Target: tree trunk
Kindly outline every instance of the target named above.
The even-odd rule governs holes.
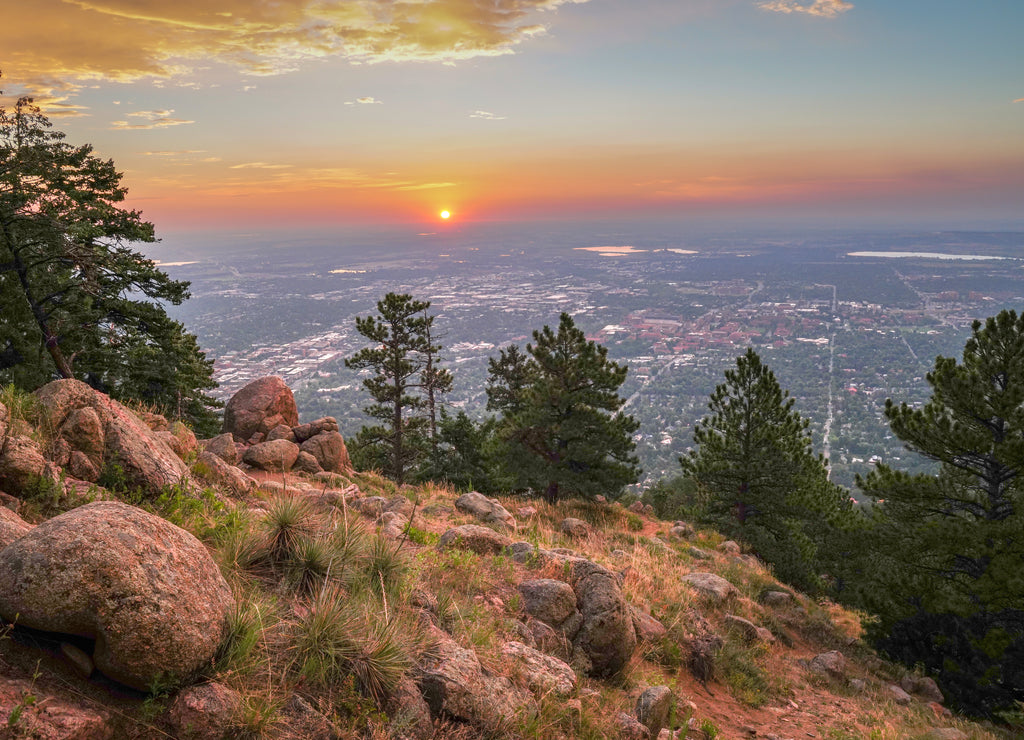
[[[559,486],[558,482],[553,480],[549,482],[548,486],[545,493],[545,498],[549,504],[553,504],[557,503],[559,496]]]
[[[33,298],[28,279],[27,268],[22,262],[19,256],[16,252],[15,257],[15,269],[25,297],[31,309],[34,318],[42,334],[44,346],[51,357],[58,373],[64,379],[73,378],[73,373],[69,363],[64,356],[60,348],[57,336],[52,333],[42,306]]]

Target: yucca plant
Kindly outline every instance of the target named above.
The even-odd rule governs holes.
[[[272,501],[263,519],[262,528],[265,539],[266,556],[273,565],[282,565],[293,557],[300,540],[313,534],[316,527],[316,516],[311,504],[305,498],[298,496],[281,496]]]
[[[339,575],[335,570],[339,563],[333,540],[322,536],[309,537],[302,535],[294,543],[292,555],[286,566],[285,578],[289,585],[298,592],[304,594],[313,594],[324,585],[328,578]]]
[[[396,597],[404,583],[404,579],[410,568],[408,559],[396,544],[385,538],[379,536],[374,539],[363,568],[363,577],[365,585],[372,591],[386,599]]]

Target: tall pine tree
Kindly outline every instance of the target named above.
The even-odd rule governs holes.
[[[976,321],[960,361],[939,356],[926,380],[932,387],[931,399],[919,408],[887,401],[885,413],[893,432],[913,451],[939,464],[938,474],[911,474],[882,465],[858,483],[877,500],[881,523],[877,529],[867,587],[862,589],[866,605],[881,617],[873,632],[882,648],[910,665],[921,664],[933,672],[954,703],[974,714],[990,714],[1024,700],[1024,405],[1024,316],[1005,310],[983,324]]]
[[[431,345],[427,337],[430,318],[426,314],[430,302],[415,300],[411,295],[388,293],[377,305],[378,316],[356,317],[356,330],[374,344],[358,351],[346,361],[346,366],[355,369],[369,369],[374,373],[362,382],[375,402],[362,409],[368,415],[382,423],[361,428],[352,444],[353,453],[366,464],[379,468],[401,485],[423,456],[427,445],[427,420],[423,413],[424,399],[418,392],[421,386],[420,374],[424,366],[424,357]]]
[[[710,414],[697,423],[694,433],[695,449],[679,459],[684,472],[697,483],[705,499],[701,518],[730,536],[748,542],[761,558],[774,565],[779,576],[803,588],[817,587],[818,550],[825,522],[840,515],[845,506],[846,495],[829,481],[825,464],[812,450],[807,421],[793,407],[794,401],[780,386],[773,373],[752,348],[737,359],[736,368],[725,371],[725,383],[718,385],[709,400]]]
[[[492,361],[489,389],[489,407],[504,410],[498,434],[504,448],[506,466],[518,485],[544,491],[548,501],[554,503],[564,494],[589,497],[600,494],[616,496],[625,485],[636,482],[639,472],[632,435],[639,426],[631,416],[620,413],[624,400],[617,394],[628,370],[607,358],[607,349],[587,339],[568,314],[562,313],[557,333],[547,326],[533,333],[534,343],[526,345],[528,358],[515,348],[504,351],[497,362]]]

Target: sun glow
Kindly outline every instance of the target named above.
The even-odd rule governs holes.
[[[450,211],[446,210],[442,210],[439,215],[441,219],[445,220],[450,219],[451,215]]]

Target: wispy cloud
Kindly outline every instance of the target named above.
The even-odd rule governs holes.
[[[499,116],[487,111],[478,110],[471,113],[468,117],[486,120],[504,120],[506,116]]]
[[[206,150],[164,150],[160,151],[145,151],[140,153],[145,156],[168,157],[172,157],[190,155],[194,154],[205,153]]]
[[[251,162],[249,163],[243,163],[229,166],[230,169],[255,169],[272,170],[289,169],[293,166],[289,164],[274,164],[262,162]]]
[[[374,98],[374,97],[368,96],[357,98],[356,102],[360,104],[380,104],[383,102]]]
[[[195,123],[196,121],[170,117],[174,112],[173,108],[160,110],[137,111],[126,114],[128,118],[142,119],[142,123],[134,123],[126,120],[112,121],[110,128],[117,130],[143,130],[164,128]]]
[[[798,0],[763,0],[758,6],[765,10],[787,14],[796,13],[803,13],[814,16],[832,18],[848,11],[854,7],[853,3],[842,0],[812,0],[808,2],[802,2]]]
[[[390,61],[425,61],[448,62],[514,53],[515,48],[547,30],[561,6],[584,3],[588,0],[501,0],[495,3],[464,0],[420,0],[401,2],[390,0],[281,0],[272,3],[247,0],[192,0],[170,3],[163,0],[37,0],[4,3],[4,18],[0,28],[0,49],[4,49],[4,73],[8,80],[16,80],[38,93],[54,80],[87,81],[105,80],[174,79],[182,83],[197,68],[213,62],[230,64],[250,75],[271,75],[299,68],[304,62],[338,56],[357,64]]]
[[[1024,98],[1020,98],[1013,101],[1015,103],[1019,103],[1024,102]]]

